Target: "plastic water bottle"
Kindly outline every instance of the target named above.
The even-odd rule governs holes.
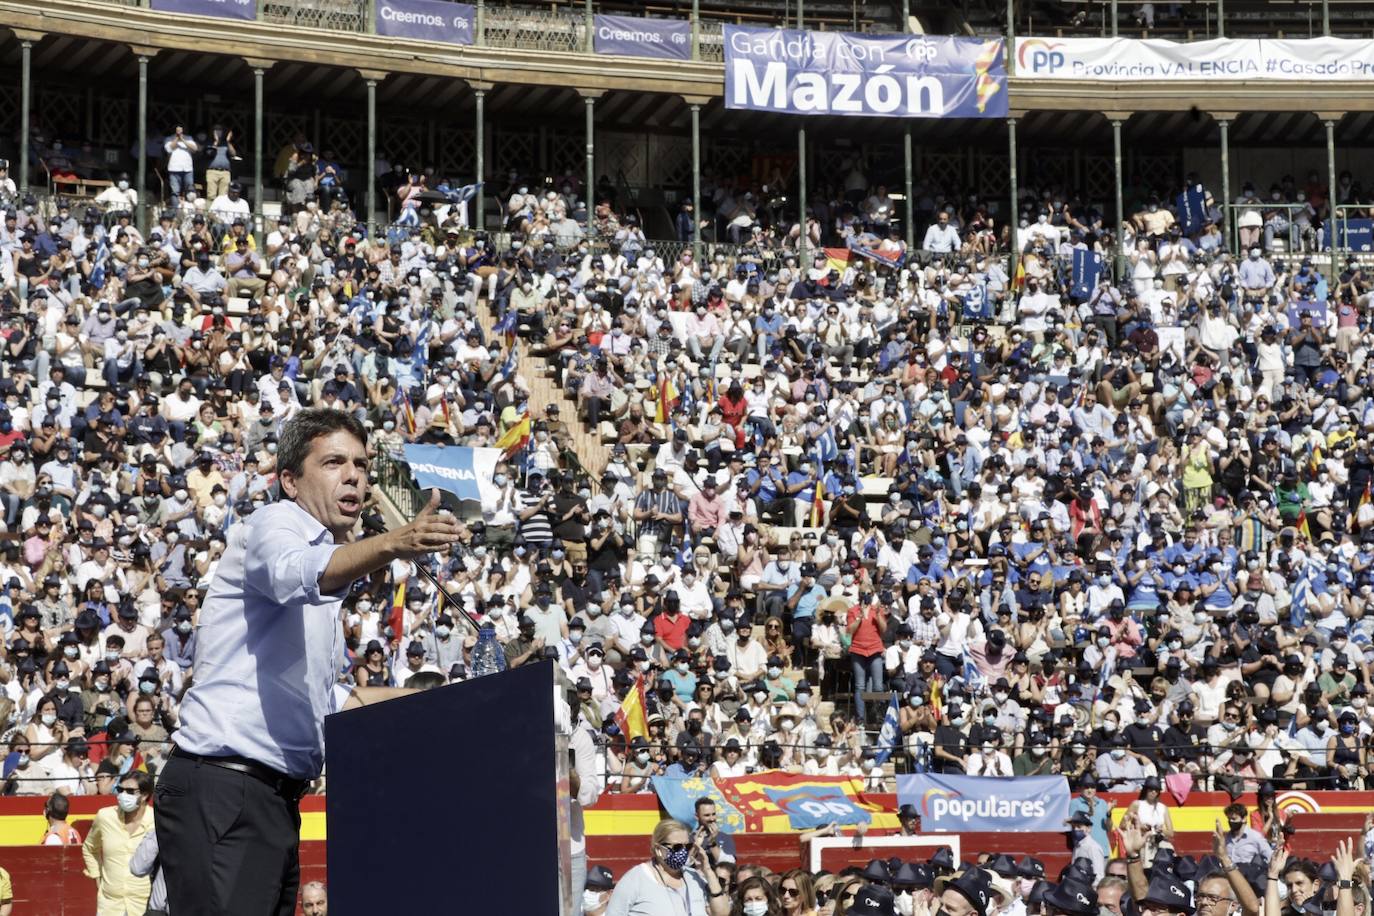
[[[477,643],[472,652],[470,669],[472,677],[479,677],[507,670],[507,662],[503,650],[496,638],[494,625],[488,623],[480,627]]]

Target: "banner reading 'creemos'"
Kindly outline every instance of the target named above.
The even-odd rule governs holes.
[[[903,35],[873,35],[724,26],[725,59],[725,104],[727,108],[804,114],[890,117],[971,118],[1005,117],[1008,112],[1003,40]]]
[[[921,816],[921,828],[926,831],[955,832],[1063,832],[1069,815],[1070,789],[1064,776],[1014,777],[1003,778],[932,774],[897,776],[898,803],[915,805]]]
[[[594,51],[598,54],[684,60],[691,57],[691,26],[689,22],[677,20],[605,15],[596,15],[594,23]]]
[[[444,0],[377,0],[375,30],[378,35],[400,37],[451,44],[469,45],[473,43],[475,15],[475,7],[469,4],[448,2]]]
[[[1156,39],[1100,38],[1026,38],[1016,39],[1016,76],[1040,79],[1121,82],[1186,80],[1196,82],[1243,80],[1363,81],[1374,79],[1374,45],[1364,40],[1332,38],[1294,39],[1217,39],[1194,42],[1178,42]]]

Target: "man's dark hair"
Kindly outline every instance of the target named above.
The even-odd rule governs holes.
[[[448,681],[442,673],[431,671],[421,671],[412,675],[405,683],[406,687],[415,690],[428,690],[444,686]]]
[[[367,441],[367,434],[361,423],[352,415],[343,411],[329,408],[308,408],[299,412],[284,425],[278,442],[277,461],[279,473],[289,471],[298,477],[302,472],[304,463],[314,440],[339,431],[347,431],[365,445]]]
[[[694,810],[695,814],[699,815],[702,808],[708,806],[715,806],[716,802],[713,798],[704,796],[696,799],[694,803]]]
[[[56,820],[63,821],[67,819],[69,812],[69,802],[66,796],[60,793],[55,792],[49,798],[45,810],[46,815]]]
[[[119,783],[122,784],[125,780],[132,779],[135,781],[140,795],[146,796],[150,796],[153,790],[154,784],[154,780],[153,775],[147,772],[138,770],[132,770],[119,778]]]
[[[1319,876],[1319,870],[1317,865],[1313,861],[1302,858],[1295,858],[1288,861],[1283,870],[1281,877],[1285,877],[1294,872],[1300,872],[1306,876],[1310,881],[1316,881]]]
[[[1224,816],[1229,819],[1243,819],[1247,818],[1248,812],[1245,806],[1239,803],[1232,803],[1224,809]]]

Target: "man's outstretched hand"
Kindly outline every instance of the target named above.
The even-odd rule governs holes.
[[[450,547],[458,539],[459,523],[454,516],[446,512],[439,512],[440,494],[439,489],[433,489],[429,501],[409,524],[380,536],[388,539],[388,552],[401,559],[412,560]]]

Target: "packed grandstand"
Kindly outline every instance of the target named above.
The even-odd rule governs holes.
[[[611,108],[628,122],[663,104],[663,125],[721,126],[698,170],[681,169],[684,136],[582,149],[565,111],[554,119],[571,142],[511,143],[484,165],[482,73],[476,73],[476,162],[453,162],[448,144],[377,133],[377,72],[367,79],[369,140],[291,115],[263,142],[263,60],[230,73],[258,104],[176,96],[172,117],[111,139],[98,111],[81,124],[55,114],[78,89],[41,82],[77,38],[19,27],[4,49],[23,66],[0,151],[0,312],[4,341],[0,446],[3,786],[7,796],[111,796],[128,772],[158,773],[194,673],[197,614],[232,527],[275,497],[274,453],[282,424],[309,405],[352,412],[372,437],[370,513],[387,525],[414,515],[435,482],[466,525],[459,545],[429,565],[447,595],[407,562],[355,585],[339,622],[347,648],[341,684],[430,687],[524,664],[553,664],[569,702],[568,728],[593,734],[592,796],[638,796],[665,814],[641,867],[591,865],[575,894],[583,913],[883,914],[1320,913],[1367,913],[1374,834],[1362,816],[1308,844],[1278,794],[1367,811],[1374,786],[1374,618],[1365,615],[1374,581],[1374,397],[1368,364],[1374,204],[1355,147],[1335,151],[1338,126],[1358,142],[1366,115],[1324,110],[1272,135],[1262,106],[1126,129],[1130,109],[1087,123],[1041,116],[1041,136],[1074,122],[1094,137],[1068,159],[1015,148],[1019,98],[1072,81],[1284,81],[1316,94],[1360,89],[1359,4],[1307,4],[1306,45],[1237,1],[1229,34],[1206,3],[1108,3],[955,4],[820,4],[811,21],[742,3],[634,20],[609,4],[522,10],[428,2],[387,3],[373,25],[264,4],[257,22],[304,36],[339,27],[402,40],[516,49],[534,23],[569,32],[567,53],[681,61],[700,98]],[[867,834],[871,814],[919,836],[945,817],[1069,835],[1051,861],[982,853],[978,832],[964,834],[963,858],[861,856],[867,866],[767,868],[734,849],[725,787],[747,775],[841,787],[853,819],[789,821],[804,841]],[[906,805],[910,778],[1047,777],[1073,806],[1050,824],[1043,795]],[[998,129],[911,148],[911,116],[998,120]],[[1281,156],[1214,146],[1248,117],[1238,134],[1299,144]],[[1159,166],[1159,128],[1191,130],[1197,147]],[[1222,812],[1213,824],[1174,829],[1191,793]],[[742,140],[740,117],[757,117],[779,141]],[[876,132],[872,145],[845,131],[846,113]],[[804,78],[836,53],[856,66]],[[718,799],[721,831],[693,802]],[[604,90],[583,92],[589,128]],[[478,651],[484,629],[501,658]]]

